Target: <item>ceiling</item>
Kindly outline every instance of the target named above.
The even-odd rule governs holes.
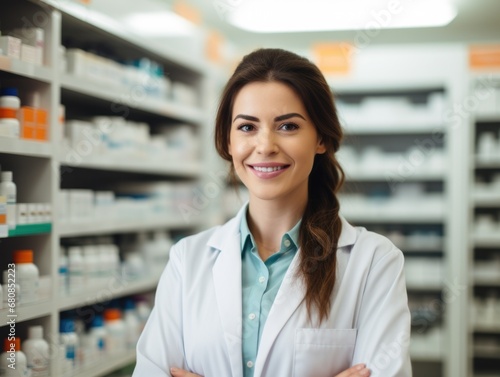
[[[170,10],[175,2],[182,1],[196,8],[200,13],[204,27],[217,30],[239,51],[243,51],[260,47],[279,47],[294,50],[306,50],[315,42],[346,41],[356,44],[363,43],[361,38],[364,30],[321,32],[313,32],[266,34],[248,32],[237,28],[228,23],[221,11],[221,7],[229,8],[247,0],[143,0],[139,1],[127,0],[93,0],[91,7],[105,13],[117,20],[135,12]],[[375,37],[370,37],[369,44],[422,43],[457,42],[470,43],[500,43],[500,0],[450,0],[455,2],[458,10],[458,15],[451,23],[444,27],[395,29],[384,29]],[[286,18],[286,8],[282,14]]]
[[[371,39],[371,43],[409,43],[450,42],[500,42],[500,0],[455,0],[458,11],[457,17],[447,26],[438,28],[412,29],[385,29],[377,36]],[[317,32],[299,33],[261,34],[247,32],[236,28],[226,22],[216,9],[216,4],[237,4],[242,1],[252,1],[250,0],[184,0],[200,10],[203,15],[204,22],[210,27],[218,29],[232,42],[245,48],[250,47],[281,47],[308,48],[313,42],[324,41],[353,41],[360,38],[361,30],[355,31]]]

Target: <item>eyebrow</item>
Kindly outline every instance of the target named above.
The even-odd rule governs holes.
[[[297,113],[288,113],[290,114],[286,114],[278,116],[274,118],[274,121],[277,122],[289,119],[295,117],[299,117],[305,120],[307,120],[303,116]],[[233,122],[237,119],[239,118],[250,121],[259,122],[258,118],[253,116],[241,114],[238,114],[233,120]]]

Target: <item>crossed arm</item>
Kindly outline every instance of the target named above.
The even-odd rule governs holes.
[[[335,376],[336,377],[366,377],[370,376],[370,369],[366,368],[365,364],[358,364],[346,370]],[[192,373],[186,371],[181,369],[175,368],[172,367],[170,371],[173,377],[202,377],[202,376]]]

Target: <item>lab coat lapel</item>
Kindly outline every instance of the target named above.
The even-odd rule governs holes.
[[[210,243],[215,247],[221,251],[213,267],[213,276],[217,305],[223,329],[233,377],[242,377],[242,306],[241,259],[239,225],[238,216],[216,231]]]
[[[296,274],[299,267],[300,248],[293,259],[281,285],[264,326],[256,360],[254,377],[260,377],[262,372],[271,348],[281,330],[303,300],[305,296],[305,286],[302,279],[296,279]]]

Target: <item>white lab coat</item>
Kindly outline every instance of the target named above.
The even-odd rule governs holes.
[[[366,363],[372,370],[372,377],[411,377],[409,353],[410,319],[403,267],[404,261],[402,253],[388,239],[359,227],[355,228],[342,219],[342,230],[337,249],[338,263],[337,282],[332,293],[332,306],[328,320],[322,322],[319,327],[309,322],[304,297],[305,285],[293,276],[298,268],[299,250],[291,263],[273,304],[263,330],[254,367],[254,377],[331,377],[357,363]],[[205,377],[242,377],[246,361],[242,361],[242,317],[240,227],[243,208],[237,216],[223,225],[183,239],[173,246],[168,264],[158,284],[154,308],[137,345],[137,362],[133,377],[151,377],[170,376],[170,367],[183,368]]]

